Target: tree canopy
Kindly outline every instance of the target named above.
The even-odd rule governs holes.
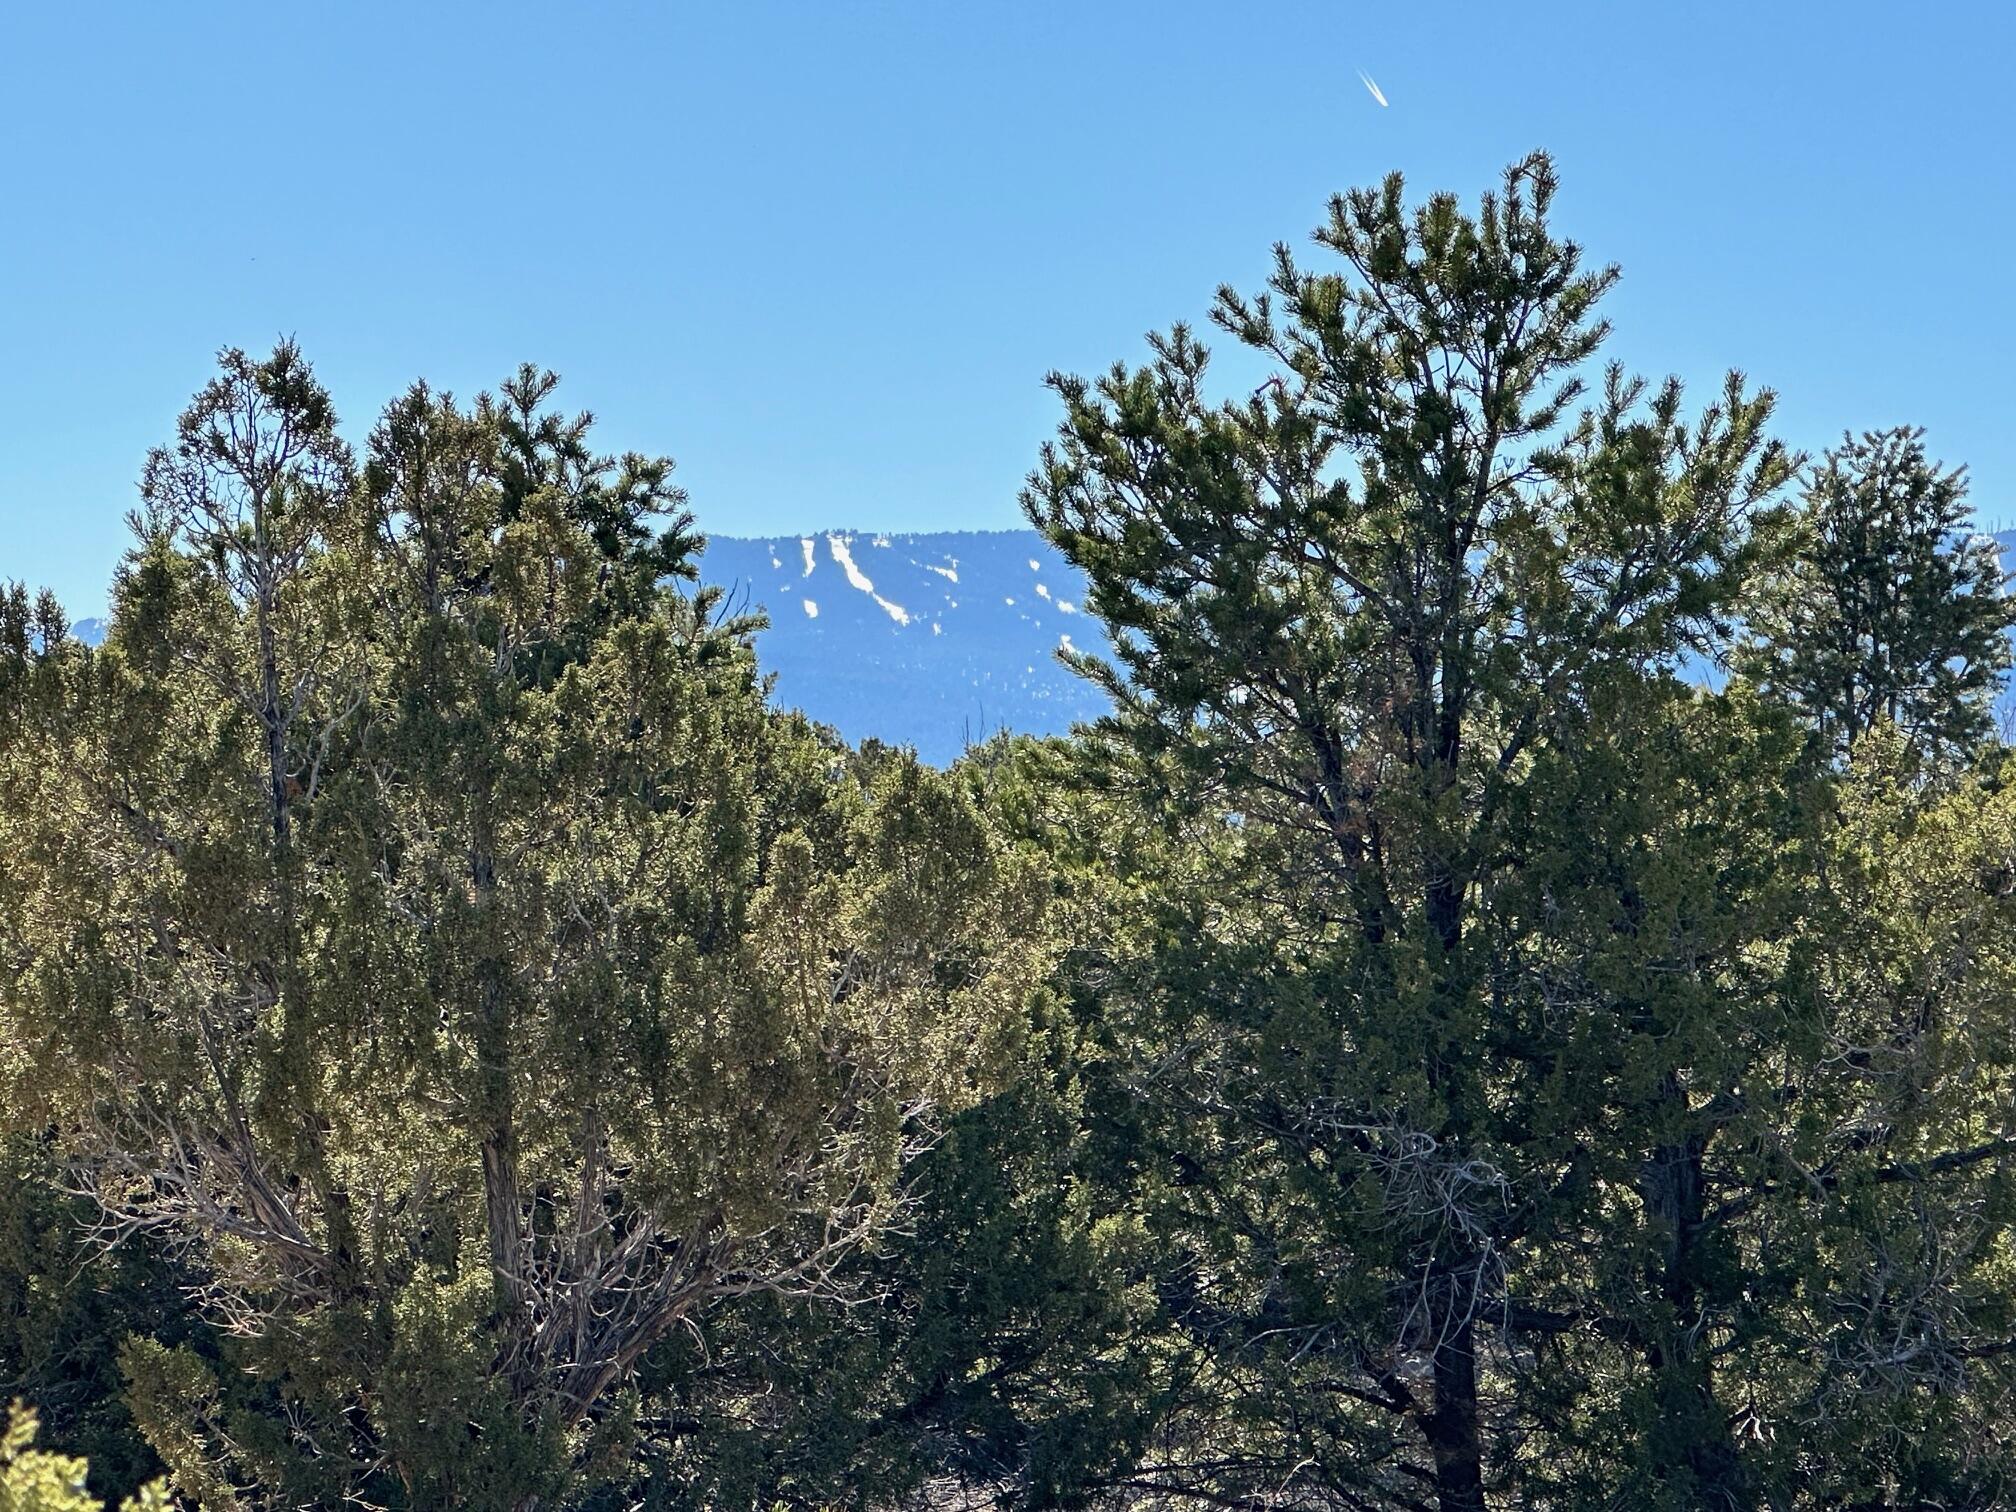
[[[746,618],[697,576],[703,543],[665,457],[605,454],[535,366],[468,402],[416,382],[352,442],[300,350],[229,351],[146,467],[103,646],[80,645],[53,598],[0,594],[0,1385],[37,1403],[0,1449],[0,1505],[509,1512],[928,1507],[1869,1512],[2007,1505],[2016,1447],[2016,763],[1988,720],[2016,610],[1952,471],[1910,429],[1871,433],[1809,463],[1774,433],[1774,394],[1734,372],[1703,401],[1606,360],[1603,300],[1618,279],[1557,228],[1555,166],[1536,153],[1473,204],[1389,180],[1333,199],[1309,261],[1283,245],[1263,290],[1220,289],[1211,320],[1268,381],[1220,395],[1203,338],[1177,325],[1097,378],[1052,375],[1062,420],[1023,491],[1028,517],[1083,574],[1114,656],[1068,658],[1111,696],[1111,717],[1055,739],[1000,736],[943,771],[774,708]]]
[[[420,386],[389,406],[356,467],[301,356],[286,345],[262,363],[232,351],[143,479],[145,506],[102,651],[14,628],[4,763],[12,887],[9,1106],[63,1129],[72,1179],[96,1202],[107,1239],[153,1234],[186,1259],[228,1371],[194,1351],[136,1338],[123,1359],[141,1424],[185,1492],[220,1504],[242,1493],[530,1508],[552,1503],[619,1450],[636,1366],[653,1347],[725,1296],[822,1291],[843,1255],[873,1240],[900,1196],[906,1153],[982,1083],[1043,966],[1042,900],[955,785],[900,756],[868,768],[764,702],[745,632],[711,593],[675,591],[693,543],[659,460],[593,455],[585,423],[544,410],[552,379],[529,369],[468,410]]]

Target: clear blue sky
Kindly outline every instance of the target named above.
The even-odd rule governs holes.
[[[612,444],[673,452],[706,529],[743,535],[839,524],[895,530],[1016,525],[1015,490],[1055,417],[1041,375],[1138,355],[1143,331],[1202,314],[1218,281],[1255,282],[1276,239],[1305,237],[1331,191],[1401,167],[1416,187],[1475,191],[1531,146],[1549,147],[1565,175],[1559,218],[1600,259],[1622,263],[1615,351],[1634,366],[1707,385],[1730,364],[1781,390],[1784,434],[1811,449],[1848,427],[1922,422],[1937,454],[1971,464],[1984,519],[2016,522],[2016,277],[2015,21],[2007,4],[1247,4],[593,4],[94,5],[22,0],[0,14],[0,575],[53,584],[79,614],[100,607],[145,449],[162,438],[217,347],[298,335],[359,436],[379,403],[418,374],[467,394],[529,357],[559,370]],[[1381,110],[1357,79],[1362,67],[1392,102]]]

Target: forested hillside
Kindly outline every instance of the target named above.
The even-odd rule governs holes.
[[[25,1404],[0,1450],[0,1506],[627,1512],[643,1509],[1130,1507],[1386,1512],[1992,1509],[2016,1500],[2016,759],[2002,723],[2016,605],[1958,468],[1909,426],[1800,455],[1777,434],[1774,392],[1739,373],[1702,395],[1612,364],[1602,305],[1618,276],[1556,228],[1554,165],[1536,154],[1474,206],[1388,180],[1333,200],[1305,260],[1283,245],[1264,290],[1219,292],[1212,327],[1274,373],[1258,390],[1221,392],[1200,333],[1177,325],[1097,377],[1051,376],[1060,421],[1021,495],[1035,535],[701,541],[668,457],[609,453],[536,366],[467,402],[415,382],[351,442],[304,353],[229,351],[143,465],[135,529],[99,635],[19,584],[0,602],[0,1381]],[[1064,649],[1078,692],[1037,678],[1037,652]]]

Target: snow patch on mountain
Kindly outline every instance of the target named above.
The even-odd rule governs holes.
[[[894,620],[900,625],[909,625],[911,617],[906,609],[877,594],[872,581],[858,567],[851,553],[850,543],[845,537],[830,533],[827,537],[829,549],[852,586],[865,593]],[[884,539],[876,543],[886,546],[888,542]]]
[[[848,542],[840,536],[829,534],[827,540],[829,549],[834,559],[841,567],[850,585],[863,592],[873,594],[873,583],[859,568],[853,559]]]

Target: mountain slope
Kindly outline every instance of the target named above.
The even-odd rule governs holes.
[[[771,625],[757,637],[760,660],[777,678],[775,701],[799,708],[856,741],[869,736],[915,747],[928,760],[943,762],[997,729],[1050,734],[1105,712],[1106,697],[1057,661],[1060,647],[1104,653],[1106,637],[1082,609],[1083,579],[1034,531],[963,532],[899,535],[837,530],[761,539],[712,537],[700,564],[702,579],[726,589],[736,605],[765,610]]]

